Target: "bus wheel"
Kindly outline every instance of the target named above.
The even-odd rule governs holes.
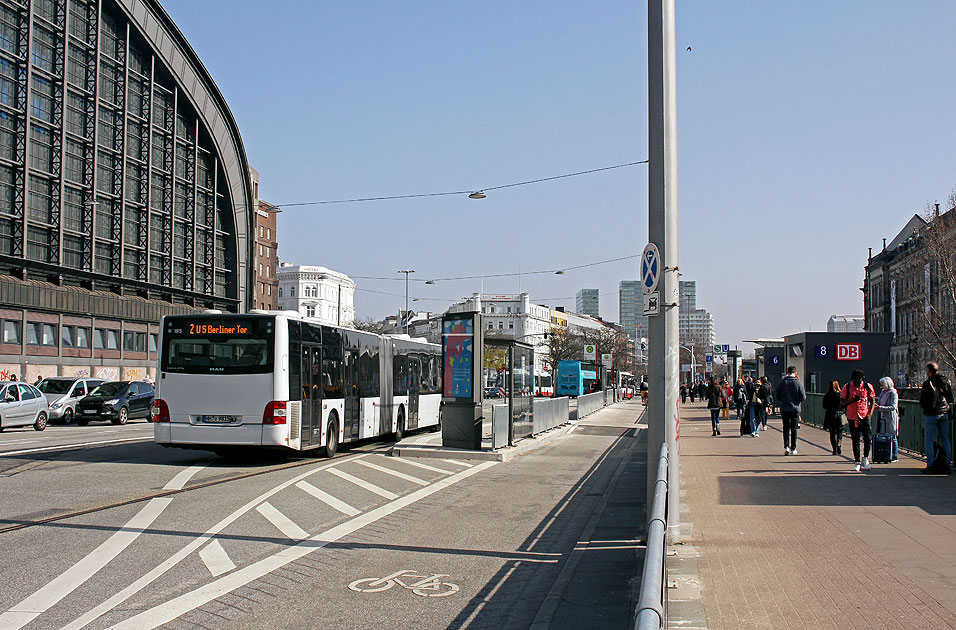
[[[326,445],[320,450],[324,457],[329,458],[333,457],[337,451],[338,441],[337,421],[335,420],[333,415],[333,419],[329,423],[327,439]]]
[[[405,416],[404,409],[400,409],[399,412],[397,421],[396,430],[393,435],[393,440],[396,442],[400,442],[404,438],[405,432]]]

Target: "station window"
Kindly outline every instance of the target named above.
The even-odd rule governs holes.
[[[21,326],[22,322],[19,320],[10,320],[4,319],[0,325],[0,341],[5,344],[17,344],[21,343]]]
[[[123,333],[123,350],[131,352],[146,352],[146,332],[135,332],[127,331]]]
[[[151,353],[156,353],[158,346],[158,335],[155,333],[150,333],[148,336],[148,351]]]
[[[54,325],[50,324],[34,322],[28,322],[27,327],[27,345],[51,346],[55,347],[57,344],[57,339]]]
[[[94,330],[94,348],[102,350],[119,350],[119,330],[103,329],[98,328]]]
[[[65,348],[90,348],[90,328],[88,327],[63,325],[61,328],[61,345]]]

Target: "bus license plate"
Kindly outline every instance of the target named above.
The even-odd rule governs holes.
[[[232,423],[238,420],[238,416],[226,415],[205,415],[200,417],[200,421],[204,423],[223,424]]]

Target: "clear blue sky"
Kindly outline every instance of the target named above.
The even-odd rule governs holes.
[[[956,2],[923,0],[912,4],[885,1],[723,2],[678,2],[680,265],[684,279],[698,280],[698,305],[712,311],[721,343],[823,328],[829,315],[862,313],[862,276],[868,248],[892,237],[927,201],[943,201],[956,184],[956,90],[952,36],[956,29]],[[644,159],[646,155],[646,5],[642,2],[320,2],[241,0],[161,0],[218,83],[238,122],[250,161],[260,172],[262,198],[277,203],[473,189]],[[496,192],[477,202],[465,196],[286,209],[279,217],[280,255],[291,263],[325,265],[355,276],[395,276],[399,268],[415,268],[417,279],[552,269],[639,253],[647,239],[647,167],[640,166]],[[618,281],[637,278],[636,261],[627,261],[564,274],[524,276],[520,285],[540,304],[574,306],[573,295],[581,287],[600,288],[602,316],[616,320]],[[479,289],[479,281],[413,285],[414,308],[436,310]],[[379,318],[402,307],[403,298],[358,290],[355,299],[358,315]],[[402,295],[401,281],[358,280],[359,288]],[[518,278],[486,279],[485,292],[518,291]]]

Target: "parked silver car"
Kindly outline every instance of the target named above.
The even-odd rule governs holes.
[[[63,423],[68,424],[77,416],[77,407],[76,403],[105,381],[105,379],[68,377],[51,377],[43,380],[37,387],[45,395],[50,406],[49,413],[49,421],[54,422],[62,419]]]
[[[48,420],[49,406],[44,394],[35,387],[27,383],[20,382],[0,381],[0,431],[10,427],[32,425],[35,430],[42,431],[46,428]]]

